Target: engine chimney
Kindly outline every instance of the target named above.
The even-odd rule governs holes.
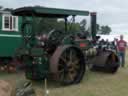
[[[96,19],[96,12],[92,12],[90,13],[91,17],[91,30],[92,38],[95,42],[96,38],[97,29],[96,26],[97,26]]]

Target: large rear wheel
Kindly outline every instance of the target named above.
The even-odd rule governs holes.
[[[77,83],[79,83],[82,79],[84,75],[85,69],[85,63],[84,56],[80,49],[72,46],[62,46],[58,48],[57,48],[56,52],[53,55],[51,59],[51,68],[52,74],[53,72],[55,76],[56,75],[58,82],[59,80],[62,84],[67,85]]]

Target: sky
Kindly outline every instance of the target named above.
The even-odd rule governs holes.
[[[128,34],[128,5],[128,0],[0,0],[0,5],[2,5],[4,7],[12,8],[16,8],[26,6],[33,6],[37,5],[49,7],[63,8],[68,9],[85,10],[92,12],[93,11],[97,12],[97,20],[98,24],[103,25],[109,25],[112,29],[112,34]]]

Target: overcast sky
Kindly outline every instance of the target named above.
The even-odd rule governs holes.
[[[98,13],[97,18],[99,20],[97,20],[100,25],[107,25],[111,26],[113,33],[124,33],[128,34],[128,0],[0,0],[0,4],[5,7],[14,8],[26,6],[38,5],[42,6],[51,7],[63,8],[70,9],[77,9],[81,10],[96,11]]]

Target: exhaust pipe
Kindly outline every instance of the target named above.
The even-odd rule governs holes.
[[[97,21],[96,17],[97,19],[96,12],[92,12],[90,13],[91,17],[91,33],[93,41],[96,41],[97,37],[96,39],[97,29],[96,27],[97,25],[96,19]]]

